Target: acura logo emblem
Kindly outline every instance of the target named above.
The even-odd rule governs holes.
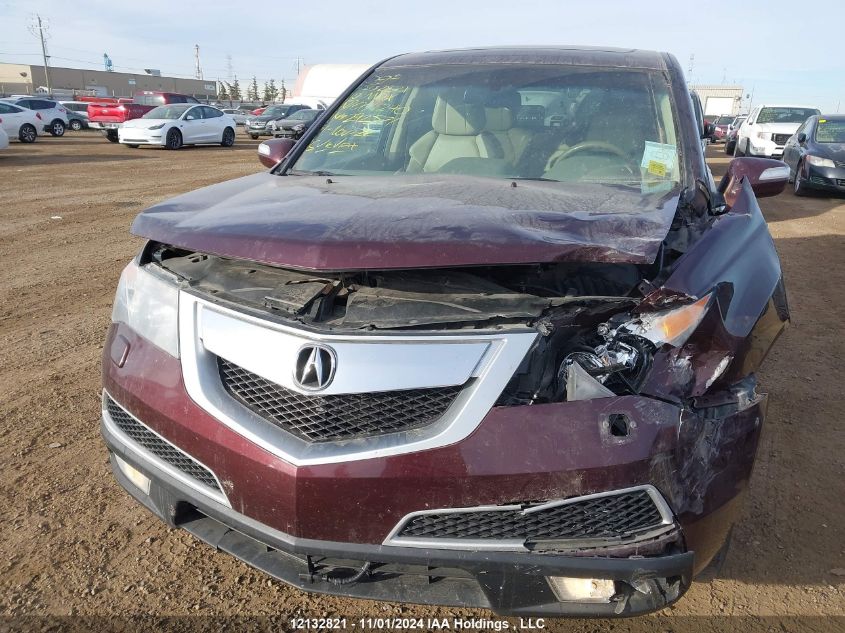
[[[333,379],[336,367],[336,354],[332,348],[322,345],[306,345],[301,348],[298,353],[294,370],[294,381],[302,389],[313,391],[321,390],[327,387]]]

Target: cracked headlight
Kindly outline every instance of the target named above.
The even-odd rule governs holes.
[[[658,347],[665,344],[677,347],[682,345],[703,320],[712,298],[712,293],[704,296],[696,302],[666,311],[643,314],[637,321],[624,325],[625,329],[633,334],[640,336],[650,341]]]
[[[178,303],[179,291],[177,286],[145,270],[133,261],[128,264],[121,275],[116,294],[112,314],[112,321],[126,324],[141,336],[147,339],[174,357],[179,357],[178,331]]]

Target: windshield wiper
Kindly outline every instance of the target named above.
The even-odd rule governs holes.
[[[300,176],[317,176],[326,177],[335,176],[338,175],[332,172],[317,170],[318,171],[298,170],[290,170],[286,173],[293,175]]]

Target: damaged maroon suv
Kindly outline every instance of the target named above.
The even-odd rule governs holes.
[[[384,600],[481,607],[512,615],[633,615],[661,608],[680,598],[695,576],[721,557],[747,487],[767,406],[754,374],[789,319],[779,260],[756,198],[782,191],[789,171],[780,161],[740,157],[717,186],[704,162],[702,135],[679,64],[671,55],[644,51],[561,48],[510,48],[434,52],[393,57],[368,70],[299,141],[271,140],[258,150],[274,169],[185,194],[141,212],[131,230],[147,244],[121,275],[103,359],[102,429],[118,482],[164,521],[305,591]]]

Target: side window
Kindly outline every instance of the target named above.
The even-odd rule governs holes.
[[[203,106],[202,109],[204,118],[208,119],[215,118],[222,116],[222,112],[214,108]]]
[[[759,112],[759,108],[755,108],[751,113],[748,118],[747,122],[749,125],[753,125],[755,123],[757,116]]]
[[[200,102],[196,99],[192,97],[186,97],[185,100],[186,103],[198,103]]]
[[[19,105],[24,108],[33,109],[32,103],[31,100],[25,99],[15,102]]]
[[[8,104],[0,103],[0,114],[10,114],[20,112],[20,109],[14,107]]]
[[[205,118],[203,116],[202,107],[195,107],[187,110],[185,117],[186,120],[193,120]]]
[[[180,95],[170,95],[169,98],[170,103],[187,103],[186,98]]]
[[[43,100],[34,100],[31,102],[35,105],[33,107],[38,110],[43,110],[50,109],[54,107],[52,102],[47,101]]]

